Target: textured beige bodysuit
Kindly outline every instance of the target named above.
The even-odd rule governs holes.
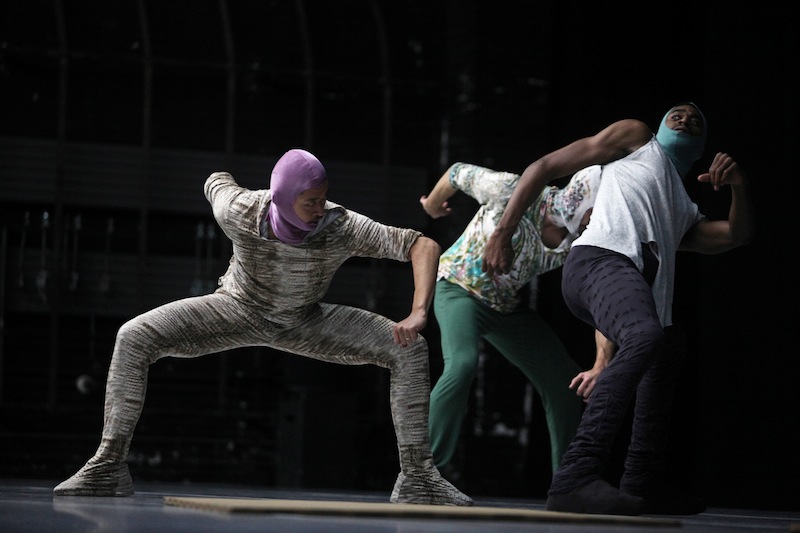
[[[126,322],[118,331],[107,380],[102,441],[96,454],[77,473],[54,489],[55,495],[92,495],[121,496],[133,494],[133,484],[125,460],[144,403],[149,365],[166,356],[190,358],[241,347],[264,346],[328,362],[349,365],[373,364],[389,369],[391,412],[398,445],[401,469],[390,500],[394,502],[454,505],[471,505],[471,500],[442,478],[432,463],[428,435],[428,416],[430,385],[427,341],[421,337],[406,347],[394,343],[392,333],[394,321],[367,310],[321,302],[337,269],[351,256],[408,261],[409,249],[421,234],[415,230],[386,226],[328,201],[329,221],[300,244],[291,245],[262,237],[261,227],[271,196],[268,190],[250,190],[239,187],[229,173],[217,172],[208,177],[204,189],[218,223],[233,245],[233,255],[226,273],[220,278],[218,289],[212,294],[178,300],[153,309]]]

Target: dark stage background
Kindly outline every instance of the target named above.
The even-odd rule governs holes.
[[[244,186],[267,187],[270,167],[287,148],[304,147],[317,154],[330,170],[332,199],[384,222],[420,228],[447,247],[471,217],[476,205],[464,197],[455,197],[456,214],[447,219],[430,222],[416,203],[452,162],[462,160],[518,173],[539,155],[624,117],[641,118],[656,128],[667,107],[685,98],[699,103],[709,120],[710,144],[704,163],[718,150],[730,152],[751,175],[760,229],[754,244],[717,256],[679,256],[675,318],[688,335],[689,355],[678,395],[670,453],[673,472],[715,506],[799,510],[796,289],[792,225],[796,184],[798,65],[796,19],[787,5],[692,3],[587,5],[549,1],[464,1],[32,0],[1,0],[0,15],[0,476],[62,479],[81,466],[97,446],[102,422],[102,387],[116,329],[127,319],[160,303],[210,291],[227,264],[230,248],[215,227],[201,188],[207,174],[228,169]],[[253,347],[190,361],[165,359],[151,367],[148,400],[129,457],[135,478],[159,481],[222,481],[292,487],[390,490],[398,461],[388,409],[387,374],[373,367],[343,368]],[[518,372],[488,346],[458,452],[459,486],[474,495],[544,497],[549,481],[549,446],[539,400]],[[410,266],[351,260],[337,277],[326,299],[367,307],[400,320],[410,303]],[[592,365],[592,333],[563,308],[557,270],[539,278],[537,305],[583,367]],[[727,197],[689,182],[686,188],[710,217],[726,216]],[[432,381],[442,369],[435,318],[424,332],[431,349]],[[607,476],[618,477],[624,438]]]

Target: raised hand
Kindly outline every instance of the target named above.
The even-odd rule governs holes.
[[[709,183],[713,186],[714,190],[720,190],[723,185],[740,185],[744,183],[745,175],[734,159],[728,153],[718,152],[715,156],[709,168],[709,171],[698,176],[698,181]]]

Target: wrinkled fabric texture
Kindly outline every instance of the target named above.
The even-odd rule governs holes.
[[[605,465],[639,382],[664,341],[664,330],[659,322],[650,288],[647,281],[629,258],[615,252],[591,246],[573,247],[562,273],[562,291],[566,305],[574,315],[600,331],[619,347],[608,366],[600,373],[585,409],[575,436],[563,457],[549,490],[549,494],[566,493],[602,476]]]
[[[590,480],[600,478],[618,432],[625,419],[631,400],[635,397],[634,416],[621,487],[636,495],[665,479],[665,455],[675,389],[686,353],[686,342],[682,328],[673,325],[663,330],[653,309],[648,282],[629,259],[617,253],[593,247],[576,247],[562,273],[562,286],[566,305],[576,316],[595,326],[610,338],[614,338],[626,348],[615,354],[607,368],[601,373],[586,407],[575,438],[564,456],[561,468],[550,489],[551,494],[565,493],[575,489]],[[604,279],[603,283],[594,283],[598,279]]]
[[[387,226],[329,202],[326,208],[340,214],[301,245],[290,245],[264,237],[259,228],[272,196],[268,190],[251,191],[238,186],[231,175],[220,171],[209,176],[204,189],[218,223],[233,245],[233,255],[215,293],[170,302],[127,321],[118,331],[107,379],[101,448],[80,471],[55,489],[56,495],[116,495],[117,487],[127,488],[119,470],[125,459],[144,404],[149,366],[166,357],[192,358],[242,347],[263,346],[327,362],[348,365],[372,364],[388,369],[391,413],[398,445],[402,482],[398,481],[392,501],[468,506],[472,501],[443,479],[432,464],[428,433],[429,365],[427,341],[421,337],[405,348],[392,342],[393,321],[368,310],[321,302],[335,273],[344,261],[354,256],[407,261],[409,250],[420,234],[414,230]]]
[[[326,212],[340,215],[302,244],[292,245],[267,238],[258,222],[270,205],[271,191],[255,191],[238,187],[228,173],[214,173],[205,184],[205,193],[211,202],[214,215],[223,232],[232,242],[233,254],[227,270],[219,280],[219,289],[252,308],[282,327],[296,327],[313,312],[317,303],[324,297],[337,270],[349,257],[363,257],[408,261],[408,251],[421,233],[415,230],[396,228],[377,223],[362,215],[344,208],[332,202],[326,203]]]

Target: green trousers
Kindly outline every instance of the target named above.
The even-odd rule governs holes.
[[[435,464],[441,468],[450,462],[455,452],[468,406],[469,396],[479,363],[481,338],[490,343],[509,361],[523,372],[541,398],[550,438],[553,473],[575,432],[582,413],[582,401],[569,386],[570,381],[581,371],[555,333],[536,311],[527,308],[508,314],[502,314],[487,307],[462,288],[441,279],[436,286],[434,309],[441,332],[441,343],[444,363],[443,371],[431,392],[429,423],[432,451]]]

